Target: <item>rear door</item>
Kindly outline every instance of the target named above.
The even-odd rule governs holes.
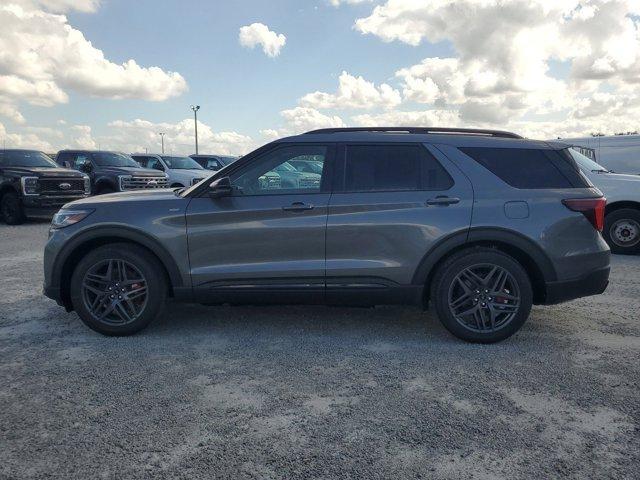
[[[386,302],[393,302],[395,297],[400,303],[408,301],[405,295],[414,295],[420,290],[411,284],[418,266],[427,252],[442,239],[456,232],[466,232],[470,226],[473,198],[471,184],[461,171],[436,149],[422,144],[355,144],[344,144],[339,148],[333,194],[330,202],[327,229],[327,297],[330,302],[341,303],[357,291],[390,295]]]
[[[187,214],[187,229],[192,280],[197,296],[204,301],[218,302],[303,302],[320,303],[324,301],[325,275],[325,237],[331,178],[331,166],[334,149],[332,145],[282,144],[257,157],[230,174],[233,191],[231,196],[214,199],[205,196],[191,200]],[[314,185],[301,182],[293,186],[281,183],[275,170],[288,160],[310,157],[318,158],[323,164],[322,181]]]

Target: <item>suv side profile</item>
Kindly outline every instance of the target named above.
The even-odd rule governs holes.
[[[144,168],[162,171],[168,176],[168,183],[171,188],[179,188],[191,186],[203,180],[212,174],[195,161],[189,157],[170,155],[163,155],[139,153],[135,153],[130,155],[140,166]]]
[[[91,183],[91,192],[98,195],[131,190],[168,188],[167,175],[158,171],[141,167],[129,156],[121,152],[107,151],[73,150],[61,150],[56,157],[56,161],[59,165],[81,171],[90,177]]]
[[[323,129],[271,142],[212,176],[210,180],[181,191],[130,192],[111,197],[76,201],[64,207],[54,218],[44,257],[45,294],[70,310],[75,310],[87,326],[106,335],[128,335],[142,330],[161,312],[166,297],[205,304],[315,304],[352,305],[409,304],[424,307],[432,305],[445,328],[465,341],[488,343],[503,340],[517,331],[528,318],[532,304],[552,304],[603,292],[608,284],[610,251],[601,235],[605,198],[580,172],[564,144],[526,140],[514,134],[500,131],[429,128]],[[285,163],[312,157],[323,165],[318,184],[267,186],[261,179]]]

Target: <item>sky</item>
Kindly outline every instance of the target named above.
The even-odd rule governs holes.
[[[508,129],[532,138],[576,137],[598,132],[608,134],[640,130],[640,0],[342,0],[0,0],[0,140],[6,148],[31,148],[54,152],[62,148],[98,148],[126,151],[160,151],[160,132],[164,132],[166,151],[179,155],[194,152],[194,120],[190,105],[198,105],[200,153],[243,154],[271,140],[315,128],[349,126],[445,126]]]

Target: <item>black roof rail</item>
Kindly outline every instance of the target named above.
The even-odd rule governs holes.
[[[413,134],[440,134],[467,135],[486,136],[506,138],[523,139],[520,135],[510,132],[497,130],[464,128],[422,127],[351,127],[347,128],[328,128],[313,130],[304,134],[322,134],[360,132],[404,133]]]

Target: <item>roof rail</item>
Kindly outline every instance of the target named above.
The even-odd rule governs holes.
[[[313,130],[304,134],[326,134],[347,132],[378,132],[418,134],[440,134],[463,135],[488,136],[506,138],[523,139],[520,135],[511,132],[496,130],[460,128],[427,127],[353,127],[349,128],[329,128]]]

